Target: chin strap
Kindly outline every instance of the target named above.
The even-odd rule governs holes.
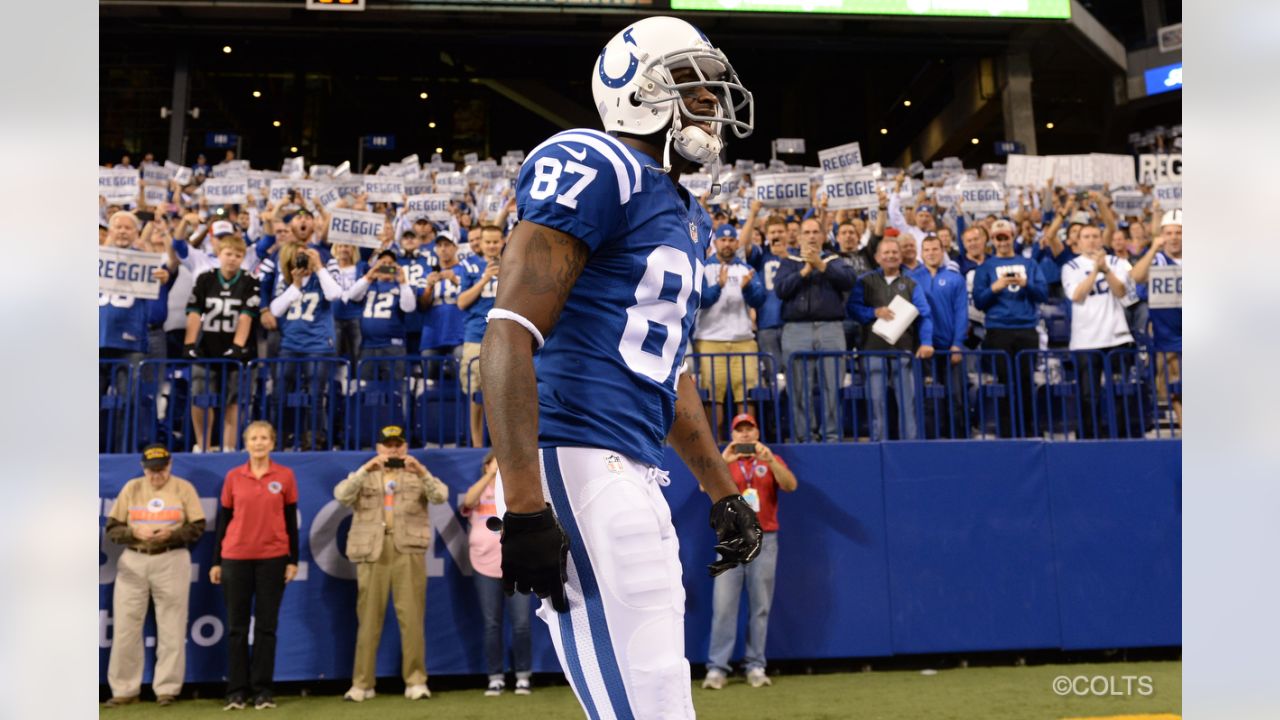
[[[671,170],[670,156],[674,138],[675,128],[673,127],[668,129],[664,139],[664,146],[661,171],[665,174],[669,174]]]

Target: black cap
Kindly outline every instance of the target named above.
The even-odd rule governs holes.
[[[402,427],[397,425],[390,425],[382,428],[379,433],[378,439],[378,443],[387,445],[406,442],[404,431]]]
[[[168,449],[162,444],[152,444],[145,447],[142,454],[142,464],[144,468],[151,470],[158,470],[166,467],[171,463],[172,456]]]

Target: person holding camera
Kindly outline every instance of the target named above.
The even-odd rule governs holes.
[[[431,697],[426,681],[424,621],[427,580],[424,557],[433,537],[427,506],[446,502],[449,488],[409,454],[403,428],[392,425],[381,428],[376,445],[377,454],[336,486],[333,497],[354,510],[345,552],[357,569],[357,610],[358,626],[352,683],[343,700],[359,702],[375,697],[376,659],[389,593],[392,597],[401,635],[402,675],[406,686],[405,697],[413,700]]]
[[[361,263],[362,275],[342,296],[344,302],[355,304],[363,302],[363,310],[360,321],[360,358],[403,357],[406,353],[406,318],[417,310],[417,295],[410,283],[406,267],[398,263],[395,253],[388,249],[380,252],[370,264]],[[403,363],[366,365],[360,376],[361,380],[380,379],[395,380],[404,377]]]
[[[765,644],[776,574],[778,521],[777,516],[778,491],[793,492],[797,487],[796,477],[781,458],[760,441],[757,422],[751,415],[744,413],[733,418],[732,441],[721,454],[743,499],[756,513],[763,531],[763,540],[759,556],[751,563],[734,567],[716,576],[714,581],[713,614],[707,673],[702,686],[706,689],[723,689],[730,669],[729,662],[736,640],[740,601],[745,581],[748,599],[748,622],[744,664],[748,682],[755,688],[772,684],[766,673]]]
[[[260,306],[259,282],[241,268],[246,250],[246,243],[229,228],[230,224],[220,220],[222,232],[216,235],[218,246],[218,267],[202,273],[196,278],[186,309],[187,316],[183,347],[183,359],[192,361],[192,394],[201,395],[211,392],[222,396],[223,422],[221,441],[224,451],[234,451],[238,420],[238,400],[239,366],[223,367],[195,362],[201,359],[226,359],[242,362],[249,357],[248,345],[253,324]],[[195,437],[193,453],[212,448],[213,417],[210,411],[194,402],[191,409]]]

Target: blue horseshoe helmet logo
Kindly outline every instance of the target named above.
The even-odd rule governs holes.
[[[601,82],[610,88],[615,89],[623,87],[635,76],[638,66],[638,61],[634,54],[629,54],[629,65],[622,75],[616,78],[610,76],[605,72],[604,61],[607,47],[601,51],[598,71]],[[628,29],[621,34],[626,43],[638,47],[631,34],[632,27]]]

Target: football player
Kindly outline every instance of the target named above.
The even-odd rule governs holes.
[[[753,102],[723,53],[696,27],[679,19],[652,16],[627,27],[608,42],[592,69],[593,96],[606,131],[575,129],[556,134],[528,154],[517,184],[518,222],[502,260],[502,275],[480,354],[485,410],[500,470],[503,584],[506,591],[534,592],[544,600],[537,614],[549,625],[558,657],[585,712],[591,718],[693,718],[689,666],[684,653],[684,596],[676,535],[661,487],[670,483],[662,465],[664,440],[672,445],[712,499],[711,522],[719,541],[712,575],[756,558],[761,545],[760,523],[739,494],[715,445],[693,379],[680,373],[699,300],[703,263],[713,224],[699,203],[677,181],[681,173],[718,162],[726,128],[741,138],[752,132]]]

